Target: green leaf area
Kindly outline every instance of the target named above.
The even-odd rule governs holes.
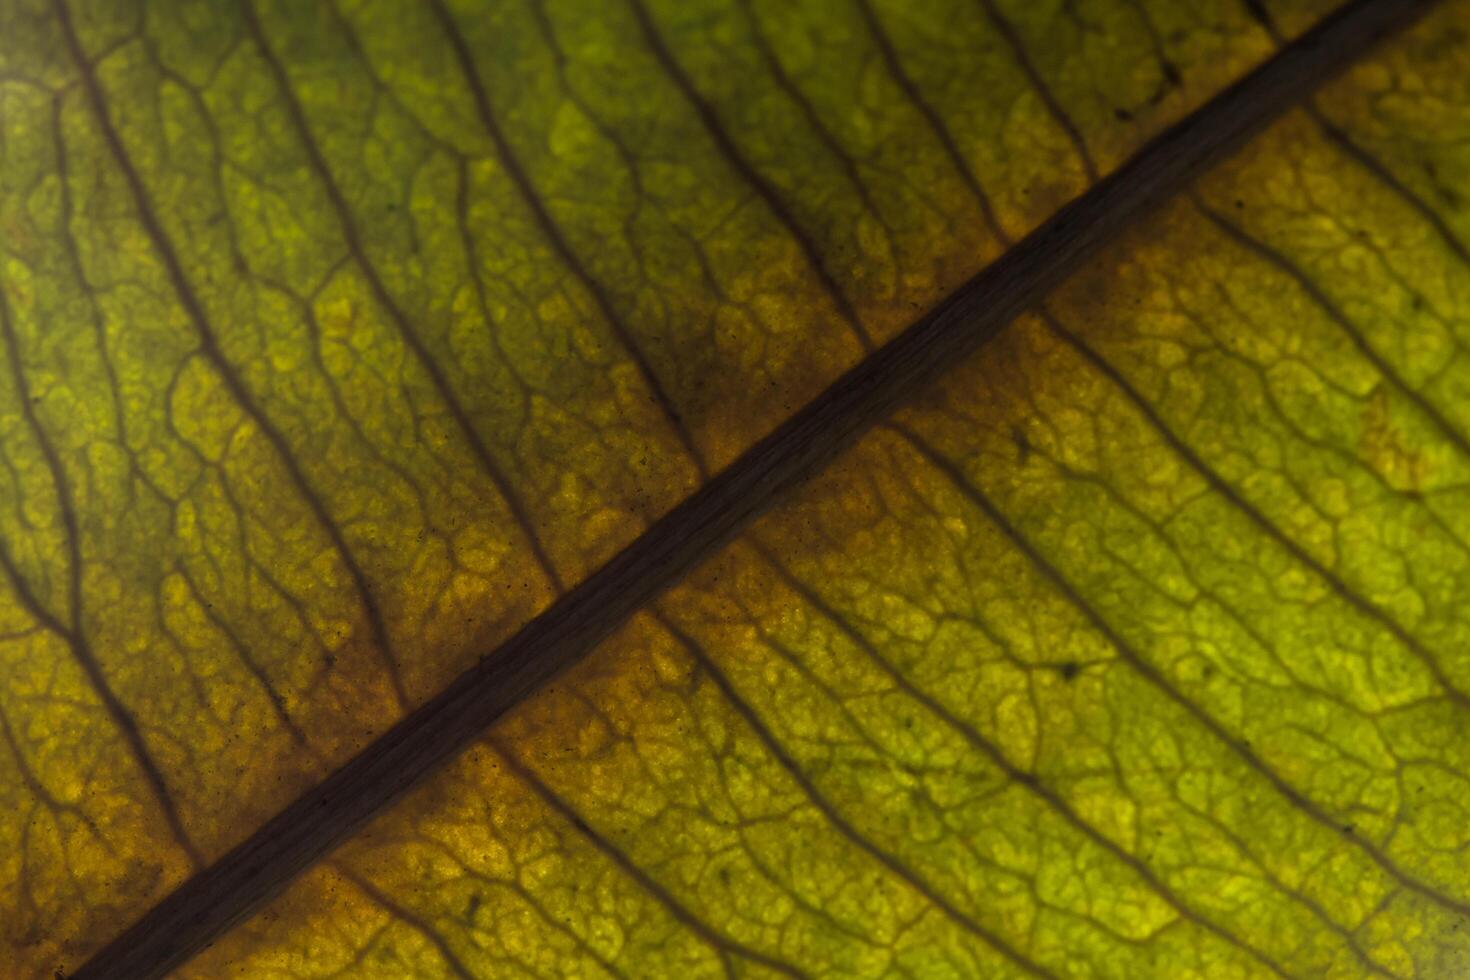
[[[528,622],[836,378],[1140,147],[1313,23],[1326,5],[1158,0],[831,2],[218,3],[12,0],[0,11],[0,975],[49,976],[86,958]],[[568,672],[176,975],[183,977],[1456,977],[1470,966],[1470,338],[1470,2],[1447,2],[1132,228],[1037,308],[894,414]]]

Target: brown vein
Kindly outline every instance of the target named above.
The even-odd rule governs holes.
[[[136,718],[116,694],[86,635],[83,611],[82,567],[79,525],[70,483],[56,448],[36,413],[27,378],[21,364],[19,346],[7,297],[0,295],[0,329],[20,414],[39,449],[51,483],[62,525],[67,567],[65,620],[49,609],[34,592],[13,557],[6,542],[0,538],[0,564],[22,606],[44,628],[65,643],[110,720],[123,737],[132,758],[141,771],[172,836],[196,868],[204,867],[204,858],[187,831],[164,774],[146,744]]]
[[[261,26],[253,0],[241,0],[244,23],[275,84],[297,136],[338,220],[347,250],[365,278],[378,305],[387,314],[401,340],[418,361],[469,446],[477,462],[502,499],[526,541],[539,568],[557,594],[566,588],[549,556],[520,495],[499,466],[438,363],[387,288],[363,244],[357,222],[311,130],[305,114],[279,58]]]
[[[1023,788],[1045,806],[1051,809],[1076,831],[1127,867],[1166,903],[1180,917],[1242,951],[1279,976],[1287,976],[1283,969],[1266,955],[1194,910],[1142,860],[1129,852],[1082,818],[1066,799],[1044,783],[1038,775],[1021,768],[1011,761],[999,747],[968,722],[904,676],[865,635],[843,619],[815,590],[795,576],[764,546],[753,544],[754,548],[787,586],[846,637],[900,692],[920,705],[987,759],[1011,782]]]
[[[278,720],[287,731],[298,747],[314,754],[303,731],[291,716],[283,698],[264,668],[256,659],[252,651],[228,621],[215,610],[214,604],[206,598],[184,562],[178,560],[174,567],[202,614],[225,639],[227,644],[248,672],[264,691]]]
[[[759,964],[785,976],[801,979],[809,976],[796,966],[747,946],[715,929],[687,908],[666,888],[641,868],[625,853],[607,838],[593,829],[579,813],[533,772],[507,747],[491,735],[483,739],[496,753],[509,771],[560,817],[574,827],[576,831],[632,881],[667,909],[676,919],[725,960],[729,971],[728,957],[733,955]]]
[[[1307,99],[1304,104],[1304,110],[1322,132],[1342,153],[1398,196],[1427,223],[1461,264],[1470,267],[1470,252],[1441,216],[1430,207],[1426,201],[1405,184],[1383,163],[1350,137],[1346,131],[1326,116],[1315,99]],[[1270,36],[1278,48],[1284,41],[1274,20],[1258,0],[1242,0],[1250,14]]]
[[[1368,340],[1363,332],[1307,273],[1281,251],[1255,237],[1194,196],[1195,206],[1208,220],[1245,251],[1264,261],[1294,282],[1309,299],[1346,335],[1353,345],[1381,376],[1423,415],[1460,454],[1470,461],[1470,440],[1415,386],[1409,383]]]
[[[1047,83],[1033,63],[1014,27],[993,0],[978,0],[986,17],[1004,41],[1017,65],[1055,123],[1063,130],[1078,156],[1089,182],[1095,182],[1099,176],[1096,165],[1077,126],[1058,101]]]
[[[798,109],[807,126],[818,141],[837,162],[867,212],[887,230],[887,225],[858,169],[857,161],[844,148],[813,105],[791,77],[778,57],[754,8],[754,0],[740,0],[739,5],[749,26],[754,46],[764,66],[778,87]]]
[[[1431,651],[1383,608],[1357,592],[1335,572],[1313,556],[1298,542],[1274,523],[1187,444],[1121,372],[1081,338],[1043,310],[1041,318],[1053,335],[1070,347],[1098,373],[1119,390],[1157,433],[1168,447],[1202,477],[1208,485],[1235,509],[1243,514],[1296,561],[1308,569],[1345,603],[1379,625],[1423,664],[1451,701],[1463,710],[1470,710],[1470,695],[1455,685]]]
[[[876,44],[887,72],[904,96],[925,120],[958,174],[979,205],[987,227],[994,237],[1003,244],[1009,245],[1012,240],[999,219],[992,202],[956,143],[952,134],[932,104],[927,100],[905,68],[881,21],[869,0],[855,0],[860,12]]]
[[[632,360],[649,392],[703,479],[708,477],[707,463],[693,436],[633,334],[617,311],[607,291],[576,254],[548,210],[501,127],[466,39],[443,0],[429,0],[429,4],[449,42],[459,69],[471,92],[478,117],[502,165],[524,201],[545,238],[564,266],[589,294],[602,317]]]
[[[725,700],[745,722],[750,730],[811,803],[835,830],[955,923],[1032,975],[1053,978],[1054,973],[1034,961],[1004,938],[953,904],[933,885],[897,857],[867,838],[836,809],[794,759],[748,702],[741,695],[703,646],[660,613],[654,613],[654,617],[685,649],[716,686]]]
[[[475,980],[475,976],[458,957],[445,938],[423,917],[397,902],[366,879],[360,876],[339,862],[328,862],[329,870],[350,883],[391,916],[417,932],[434,947],[454,975],[465,980]]]
[[[776,187],[760,174],[735,144],[713,106],[701,95],[664,40],[642,0],[628,0],[645,42],[658,64],[696,114],[705,130],[728,165],[756,194],[796,243],[827,296],[865,351],[871,351],[874,346],[872,337],[830,269],[815,242],[798,221]]]
[[[1338,147],[1345,155],[1398,196],[1428,224],[1455,258],[1463,265],[1470,267],[1470,252],[1441,216],[1430,207],[1427,202],[1406,185],[1379,160],[1353,140],[1346,132],[1322,114],[1313,101],[1308,101],[1306,110],[1328,139]]]
[[[114,124],[93,65],[82,50],[66,0],[52,0],[67,49],[78,70],[86,99],[105,143],[130,190],[139,221],[163,265],[168,278],[199,339],[199,348],[237,405],[270,444],[292,484],[328,538],[353,583],[376,649],[383,662],[397,701],[404,710],[411,703],[403,684],[389,633],[369,581],[318,493],[306,478],[283,433],[264,414],[232,364],[225,357],[204,308],[159,219],[148,192]]]
[[[1401,869],[1379,846],[1348,829],[1284,779],[1240,739],[1235,737],[1214,717],[1182,693],[1119,632],[1058,569],[954,463],[941,455],[917,433],[898,422],[889,422],[883,424],[912,445],[924,459],[942,473],[962,495],[972,503],[1051,584],[1058,594],[1068,601],[1141,677],[1184,711],[1210,735],[1237,755],[1249,768],[1261,776],[1293,807],[1362,851],[1378,868],[1403,887],[1458,916],[1470,916],[1470,903],[1447,894]]]
[[[94,838],[110,854],[115,852],[94,821],[78,804],[61,800],[52,794],[31,766],[4,710],[0,708],[0,741],[4,741],[14,761],[22,783],[31,796],[54,815],[67,814],[85,826]]]

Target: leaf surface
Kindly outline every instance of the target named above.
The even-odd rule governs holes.
[[[1449,8],[1281,123],[1157,215],[766,518],[560,681],[184,975],[326,976],[350,963],[353,975],[1450,977],[1465,969],[1470,886],[1465,870],[1467,666],[1464,657],[1466,407],[1457,393],[1470,222],[1450,197],[1465,151],[1410,122],[1435,117],[1445,133],[1464,126],[1464,6]]]
[[[1244,7],[1121,4],[1086,11],[979,4],[909,10],[862,3],[781,11],[756,4],[643,6],[251,5],[203,16],[190,5],[17,4],[3,54],[5,226],[0,523],[7,813],[5,955],[21,975],[76,962],[493,648],[831,381],[1159,130],[1269,53],[1272,40]],[[819,927],[828,903],[807,895],[804,952],[745,936],[665,880],[660,856],[598,847],[585,853],[620,870],[627,897],[704,953],[779,970],[857,955]],[[988,919],[991,906],[905,868],[913,859],[854,829],[844,843],[919,896],[897,920],[944,918],[941,943],[1017,962],[1036,957]],[[1441,146],[1437,177],[1399,159],[1414,112],[1449,113],[1441,132],[1457,132],[1452,94],[1426,108],[1355,114],[1362,140],[1439,214],[1433,186],[1454,186],[1455,157]],[[1374,396],[1382,466],[1400,457],[1397,395],[1446,433],[1454,426],[1454,383],[1410,357],[1405,381]],[[512,809],[531,847],[540,826],[588,805],[584,774]],[[335,872],[356,883],[349,901],[412,912],[401,879],[346,862]],[[724,644],[680,620],[701,603],[694,594],[628,648]],[[777,763],[813,796],[812,765],[773,729],[755,745]],[[480,963],[427,927],[427,963]],[[1407,617],[1388,635],[1414,653],[1420,621]],[[1307,8],[1277,11],[1288,34],[1313,20]],[[773,547],[793,562],[814,557],[780,535]],[[1428,379],[1441,379],[1438,401],[1410,397]],[[852,972],[892,969],[880,956],[851,965]],[[1269,231],[1292,231],[1261,202]],[[564,940],[607,956],[574,929]],[[1454,627],[1447,597],[1434,629]],[[556,726],[586,727],[561,707]]]

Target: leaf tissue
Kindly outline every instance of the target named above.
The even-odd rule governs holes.
[[[1470,970],[1470,6],[1465,0],[610,0],[8,0],[0,4],[0,976],[96,978],[711,977],[1450,978]]]

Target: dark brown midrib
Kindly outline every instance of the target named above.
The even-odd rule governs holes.
[[[162,977],[282,891],[290,881],[478,737],[491,722],[585,655],[637,610],[686,574],[792,488],[822,469],[869,427],[965,357],[1041,298],[1149,207],[1168,198],[1385,36],[1411,23],[1438,0],[1353,0],[1240,81],[1147,144],[1126,164],[1064,208],[898,336],[843,376],[508,641],[206,869],[193,876],[73,973],[74,980]]]

